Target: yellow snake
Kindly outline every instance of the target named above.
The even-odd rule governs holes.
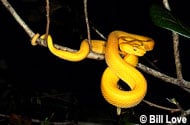
[[[122,108],[129,108],[135,106],[141,102],[145,95],[147,90],[147,83],[144,77],[135,67],[138,62],[138,56],[142,56],[148,51],[152,50],[154,46],[154,42],[151,38],[143,36],[128,33],[121,31],[112,31],[108,37],[107,43],[101,40],[92,40],[91,42],[92,46],[91,50],[97,53],[105,54],[105,59],[108,66],[104,72],[102,76],[101,83],[101,89],[103,96],[107,102],[117,107]],[[64,50],[60,50],[54,47],[52,39],[50,35],[48,35],[47,42],[48,47],[51,52],[55,55],[63,59],[70,61],[80,61],[84,59],[89,54],[90,48],[87,40],[82,40],[79,50],[75,52],[71,52]],[[120,79],[126,83],[130,88],[131,90],[127,91],[121,90],[118,86],[118,82]],[[32,40],[32,45],[36,45],[35,42],[39,35],[40,34],[35,34]],[[44,39],[45,35],[40,38]]]
[[[134,106],[140,103],[144,97],[146,93],[147,89],[147,83],[144,77],[135,67],[138,61],[137,55],[138,56],[143,56],[146,52],[147,51],[152,50],[154,45],[154,41],[150,38],[138,35],[130,34],[125,32],[119,31],[114,31],[109,35],[106,47],[105,54],[105,59],[108,66],[104,72],[102,77],[101,84],[101,90],[104,97],[109,103],[115,106],[122,108],[129,108]],[[127,83],[131,90],[129,91],[124,91],[118,88],[118,83],[119,79],[120,79],[126,83]]]

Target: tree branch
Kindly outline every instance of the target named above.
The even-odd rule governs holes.
[[[46,21],[47,19],[46,28],[46,32],[45,39],[46,41],[49,34],[50,20],[50,7],[49,3],[50,5],[49,0],[46,0]]]
[[[180,59],[179,48],[179,37],[178,33],[177,33],[173,31],[172,30],[173,42],[174,55],[176,70],[177,78],[179,82],[177,83],[182,84],[183,78],[182,71],[182,67]],[[163,4],[164,6],[167,10],[171,11],[168,0],[163,0]]]
[[[25,31],[29,36],[31,39],[35,34],[28,26],[17,13],[11,5],[7,0],[1,0],[1,1],[6,8],[12,15],[16,21],[16,22],[20,24],[20,25]]]
[[[147,103],[149,105],[160,109],[167,110],[173,113],[176,112],[178,112],[182,110],[178,108],[171,108],[159,105],[156,104],[148,101],[147,100],[143,100],[143,102]]]
[[[188,81],[182,80],[182,82],[181,80],[182,84],[183,85],[179,84],[179,80],[175,78],[169,76],[165,74],[155,70],[144,65],[140,63],[139,64],[138,62],[137,67],[148,74],[149,74],[164,81],[168,83],[171,83],[178,86],[183,88],[185,90],[190,93],[190,82]]]

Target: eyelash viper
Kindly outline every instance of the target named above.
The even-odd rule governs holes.
[[[95,53],[105,54],[105,59],[108,66],[105,70],[102,76],[101,83],[101,90],[102,94],[106,101],[115,106],[121,108],[128,108],[133,107],[140,103],[143,99],[146,93],[147,89],[147,84],[146,80],[142,74],[135,68],[138,62],[138,56],[143,56],[147,51],[151,51],[154,47],[154,40],[148,37],[132,34],[126,32],[120,31],[114,31],[109,34],[107,42],[100,40],[91,40],[92,51],[97,52]],[[90,51],[90,48],[87,40],[82,40],[79,51],[73,52],[69,52],[64,50],[60,50],[54,47],[52,39],[49,34],[47,40],[47,45],[51,53],[52,53],[62,59],[70,61],[80,61],[86,58]],[[121,90],[118,86],[118,82],[120,79],[126,83],[130,88],[131,90],[127,91]],[[31,41],[32,45],[36,45],[36,41],[40,34],[35,34]],[[43,39],[46,37],[43,35],[39,38]]]

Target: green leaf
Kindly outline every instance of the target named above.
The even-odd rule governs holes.
[[[190,38],[190,28],[181,22],[178,18],[173,15],[172,14],[170,11],[163,7],[158,5],[152,5],[151,9],[150,10],[150,14],[151,18],[154,23],[154,24],[158,26],[169,30],[174,31],[181,35],[185,37]]]

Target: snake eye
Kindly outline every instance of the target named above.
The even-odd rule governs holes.
[[[139,49],[137,47],[133,47],[133,50],[136,51]]]

